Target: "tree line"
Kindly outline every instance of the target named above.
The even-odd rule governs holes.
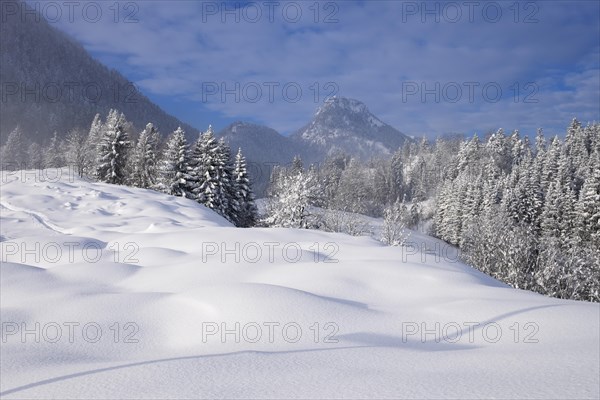
[[[436,200],[433,232],[442,239],[461,248],[466,261],[484,272],[518,288],[532,290],[556,297],[600,302],[600,124],[584,126],[574,119],[568,129],[564,141],[555,136],[548,142],[540,129],[533,146],[517,132],[507,135],[501,130],[491,135],[485,144],[476,137],[462,143],[451,174],[445,178]]]
[[[321,229],[359,235],[369,233],[370,227],[359,215],[385,218],[381,240],[392,245],[401,245],[406,237],[403,227],[422,230],[460,248],[464,262],[516,288],[531,290],[556,297],[600,302],[600,124],[583,125],[575,119],[568,128],[564,140],[555,135],[549,141],[539,129],[534,143],[517,131],[507,134],[501,129],[482,138],[476,135],[468,139],[457,136],[441,137],[432,142],[426,139],[407,143],[390,157],[361,161],[344,154],[332,154],[321,164],[304,169],[298,157],[289,167],[276,169],[273,173],[265,222],[272,226]]]
[[[124,115],[116,110],[111,110],[104,121],[96,115],[87,134],[79,129],[72,129],[63,141],[55,132],[45,149],[36,143],[28,143],[19,127],[12,131],[1,151],[4,169],[27,169],[58,168],[68,165],[74,166],[80,176],[85,176],[101,182],[153,189],[169,194],[194,200],[217,212],[235,225],[241,227],[252,227],[257,221],[257,210],[245,159],[240,148],[234,157],[225,141],[216,139],[211,128],[201,134],[195,143],[188,144],[184,131],[180,128],[174,131],[163,144],[159,133],[150,122],[134,141],[131,137],[132,125],[127,121]]]
[[[372,228],[364,216],[378,217],[384,220],[380,239],[389,245],[402,245],[407,235],[406,228],[422,230],[459,248],[466,263],[514,287],[568,299],[600,301],[600,123],[584,125],[573,119],[563,140],[557,136],[547,139],[540,129],[533,143],[517,131],[507,134],[502,130],[466,139],[458,135],[410,141],[390,156],[363,161],[338,152],[327,157],[322,164],[305,167],[298,156],[287,166],[278,166],[273,170],[264,215],[259,218],[244,158],[240,150],[233,158],[226,142],[216,139],[210,127],[192,145],[188,144],[183,130],[177,128],[161,147],[160,136],[152,124],[148,124],[136,141],[130,139],[131,126],[122,114],[113,109],[103,122],[97,114],[87,134],[73,129],[63,141],[55,134],[44,150],[36,143],[25,143],[18,127],[11,135],[2,150],[3,164],[29,168],[58,167],[67,164],[75,165],[79,173],[104,182],[148,188],[198,201],[240,227],[257,226],[318,229],[355,235],[373,234]]]

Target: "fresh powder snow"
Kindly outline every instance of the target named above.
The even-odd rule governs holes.
[[[1,199],[1,310],[2,326],[0,395],[5,399],[158,398],[164,399],[207,398],[598,398],[600,304],[562,300],[512,288],[459,262],[456,248],[413,231],[404,246],[388,247],[373,238],[318,231],[277,228],[237,228],[217,214],[194,201],[147,190],[86,181],[67,168],[61,170],[2,172]]]

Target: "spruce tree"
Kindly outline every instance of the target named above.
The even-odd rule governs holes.
[[[541,181],[544,191],[547,192],[549,188],[551,183],[555,178],[558,172],[559,159],[561,155],[561,142],[556,135],[551,142],[547,152],[545,154],[545,159],[543,162],[543,169]]]
[[[561,234],[561,230],[562,216],[561,212],[562,208],[561,203],[561,198],[562,194],[558,182],[556,181],[551,183],[546,195],[546,199],[541,217],[541,228],[543,236],[559,239]]]
[[[159,135],[152,123],[148,123],[145,129],[141,132],[131,158],[132,162],[132,176],[130,181],[133,186],[144,188],[150,188],[157,184],[157,178],[158,158],[156,154],[159,140]]]
[[[126,121],[123,114],[119,114],[117,110],[112,110],[102,128],[102,135],[98,147],[98,161],[96,169],[96,174],[99,181],[114,184],[125,184],[127,177],[127,160],[131,144],[125,126]]]
[[[504,133],[503,129],[499,129],[496,133],[492,134],[488,140],[486,148],[492,160],[497,168],[504,173],[509,173],[513,163],[512,160],[512,151],[510,143],[508,139]]]
[[[86,158],[85,156],[86,164],[85,169],[86,175],[90,178],[96,177],[96,173],[98,158],[98,148],[102,134],[102,128],[103,124],[99,114],[96,114],[92,122],[86,139],[85,148]]]
[[[235,159],[233,175],[236,199],[239,205],[238,213],[236,218],[237,222],[237,226],[244,227],[250,227],[256,224],[258,215],[253,192],[251,186],[247,170],[245,157],[244,157],[240,148],[237,153]]]
[[[400,198],[404,195],[405,191],[404,184],[404,165],[401,151],[399,150],[393,154],[390,164],[391,185],[389,197],[394,200]]]
[[[218,140],[217,163],[219,175],[218,176],[219,184],[222,195],[222,215],[237,226],[239,223],[238,217],[240,212],[241,207],[236,190],[236,184],[234,174],[234,165],[231,154],[231,150],[229,146],[222,137]]]
[[[41,146],[38,143],[34,142],[29,145],[27,152],[27,169],[44,169],[44,158]]]
[[[433,224],[433,230],[435,235],[443,240],[447,240],[449,233],[448,219],[450,204],[450,198],[452,182],[451,180],[446,180],[443,184],[436,198],[436,203]]]
[[[458,163],[458,171],[456,172],[461,172],[465,171],[469,174],[475,174],[479,172],[479,163],[481,155],[479,139],[475,134],[470,140],[463,143],[457,157]]]
[[[323,167],[320,172],[320,181],[322,182],[324,191],[324,198],[326,207],[331,209],[335,208],[335,198],[338,190],[341,177],[347,163],[347,156],[341,153],[337,153],[326,158]]]
[[[211,125],[208,130],[201,135],[192,152],[191,157],[189,190],[191,190],[196,200],[202,204],[223,216],[227,216],[228,198],[226,194],[226,187],[224,181],[224,175],[223,154],[218,142],[213,133]]]
[[[157,173],[158,177],[157,189],[166,193],[177,196],[193,198],[193,194],[188,191],[188,181],[189,177],[188,172],[188,146],[184,131],[179,126],[167,140],[165,152],[159,164]]]
[[[575,223],[575,233],[578,240],[584,246],[588,245],[596,249],[600,249],[600,153],[594,152],[590,158],[590,168],[584,181],[575,209],[576,220]]]
[[[301,172],[304,170],[303,166],[303,162],[300,156],[296,155],[293,159],[291,164],[290,171],[291,174],[296,174]]]
[[[83,132],[76,128],[69,131],[66,140],[66,162],[71,166],[75,168],[79,176],[83,176],[85,172],[87,156],[87,152],[85,147],[87,139]]]
[[[369,185],[369,175],[365,168],[360,165],[359,161],[355,159],[351,159],[348,165],[341,174],[336,195],[333,202],[333,207],[338,210],[362,214],[367,214],[374,208],[371,201],[374,197],[372,189]]]
[[[2,150],[1,159],[2,165],[1,169],[8,170],[19,170],[25,168],[27,159],[26,156],[27,144],[22,131],[18,125],[9,135],[6,143]]]
[[[62,167],[66,164],[65,155],[66,151],[65,146],[62,140],[58,137],[58,133],[55,131],[44,154],[45,160],[45,168],[58,168]]]

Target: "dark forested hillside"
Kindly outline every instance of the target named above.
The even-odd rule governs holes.
[[[117,108],[123,112],[139,131],[151,120],[164,136],[181,125],[190,137],[197,138],[198,131],[169,115],[136,90],[132,83],[119,73],[106,67],[91,57],[81,45],[43,19],[30,16],[22,18],[20,14],[9,14],[6,7],[2,7],[3,13],[0,28],[1,43],[0,60],[0,80],[2,91],[0,130],[0,142],[4,143],[9,133],[19,124],[26,137],[41,143],[48,142],[55,130],[62,137],[73,127],[87,128],[97,112],[105,116],[111,108]],[[26,7],[20,2],[18,7]]]

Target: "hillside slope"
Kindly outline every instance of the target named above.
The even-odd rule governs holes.
[[[4,143],[9,134],[18,124],[30,139],[43,143],[48,140],[55,131],[64,136],[69,129],[76,127],[88,129],[96,113],[100,113],[104,119],[110,108],[118,108],[139,131],[149,122],[153,122],[163,134],[167,135],[179,126],[183,127],[190,138],[197,138],[198,131],[165,112],[141,93],[123,75],[106,67],[93,58],[79,43],[51,25],[43,17],[35,18],[30,15],[23,19],[21,13],[8,13],[9,8],[3,6],[0,28],[0,82],[3,92],[3,98],[0,104],[0,143]]]
[[[264,196],[271,180],[271,174],[275,165],[285,165],[290,163],[294,156],[298,155],[306,159],[307,155],[305,146],[298,146],[289,138],[268,127],[245,122],[234,122],[217,133],[217,137],[223,138],[230,146],[234,154],[240,147],[248,162],[248,167],[255,194],[259,196]]]

